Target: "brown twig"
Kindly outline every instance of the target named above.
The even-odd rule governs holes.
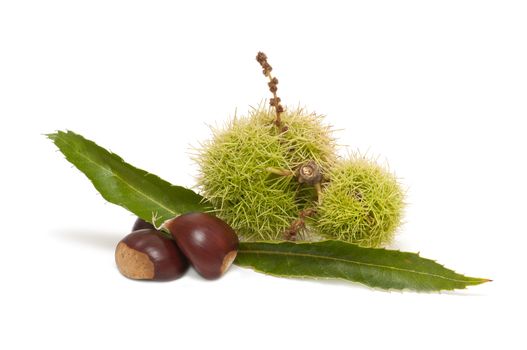
[[[284,230],[284,239],[293,241],[296,240],[299,231],[305,228],[306,224],[306,218],[311,217],[316,214],[317,210],[316,208],[310,208],[303,210],[299,213],[299,217],[292,222],[288,229]]]
[[[286,126],[282,126],[281,115],[284,111],[284,109],[281,103],[281,99],[277,95],[277,91],[278,79],[271,74],[272,70],[272,66],[268,63],[266,55],[262,52],[258,52],[256,59],[261,66],[263,70],[263,74],[269,79],[269,84],[268,82],[269,89],[273,96],[270,100],[270,106],[274,108],[276,113],[275,125],[282,131],[286,130]]]

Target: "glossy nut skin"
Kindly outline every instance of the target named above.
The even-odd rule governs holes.
[[[171,233],[180,249],[194,267],[198,273],[207,279],[215,279],[221,277],[233,262],[236,256],[239,243],[237,235],[229,225],[217,217],[204,213],[188,213],[169,220],[163,224]]]
[[[155,229],[154,225],[138,217],[133,226],[132,231],[132,232],[135,231],[143,229]]]
[[[120,241],[116,248],[115,257],[119,271],[125,276],[132,279],[150,280],[159,281],[167,281],[176,279],[180,277],[187,271],[189,264],[186,258],[179,249],[174,241],[168,238],[158,231],[150,229],[143,229],[132,232]]]

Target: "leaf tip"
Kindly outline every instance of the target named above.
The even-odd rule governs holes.
[[[41,135],[53,141],[55,140],[58,135],[58,134],[59,133],[56,132],[52,133],[43,134]]]
[[[492,279],[484,278],[473,278],[473,283],[470,283],[473,285],[477,285],[490,282],[494,282],[493,281]],[[469,285],[471,285],[470,284],[466,284]]]
[[[53,141],[54,141],[61,136],[65,134],[69,134],[74,133],[68,130],[62,131],[64,130],[56,130],[55,132],[42,134],[42,136],[43,136]]]

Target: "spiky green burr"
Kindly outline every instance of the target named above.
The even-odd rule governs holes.
[[[404,205],[404,193],[396,177],[386,169],[373,161],[362,156],[354,155],[346,159],[338,162],[329,172],[330,181],[324,186],[315,224],[320,234],[327,238],[337,239],[354,243],[367,247],[378,247],[388,244],[392,239],[396,230],[401,222]]]
[[[215,207],[216,214],[230,224],[244,240],[284,240],[284,233],[304,208],[311,206],[317,197],[314,187],[304,184],[300,184],[294,174],[299,166],[310,160],[314,161],[323,172],[330,168],[335,159],[335,146],[330,127],[323,124],[322,117],[299,109],[282,112],[282,128],[278,128],[274,122],[276,116],[272,108],[260,107],[252,110],[247,116],[233,118],[222,128],[213,129],[212,139],[202,144],[197,153],[196,161],[199,167],[198,185],[202,193]],[[274,174],[270,169],[281,171],[286,175]]]

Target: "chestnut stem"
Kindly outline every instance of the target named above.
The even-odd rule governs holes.
[[[294,172],[290,171],[290,170],[278,168],[272,167],[267,167],[266,169],[268,172],[282,176],[293,176],[294,174]]]

